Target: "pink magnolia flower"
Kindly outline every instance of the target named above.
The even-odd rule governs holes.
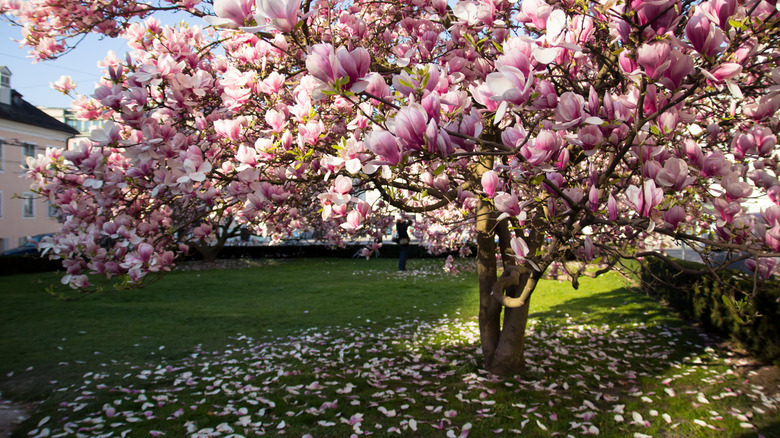
[[[344,47],[339,47],[336,52],[336,57],[338,61],[338,72],[340,77],[348,77],[349,81],[345,87],[350,88],[364,78],[367,74],[370,66],[371,58],[370,54],[366,49],[361,47],[349,51]],[[362,87],[363,89],[368,85],[367,81]]]
[[[665,42],[658,42],[650,44],[643,44],[637,51],[637,61],[639,65],[643,67],[646,74],[652,79],[658,79],[669,67],[671,63],[671,46]]]
[[[301,0],[256,0],[256,13],[254,16],[257,23],[261,25],[268,19],[270,26],[282,32],[291,32],[295,27],[299,20],[298,13],[301,7]]]
[[[206,178],[206,174],[212,170],[212,166],[210,162],[204,161],[201,149],[196,146],[190,146],[187,151],[181,153],[180,158],[182,161],[181,168],[184,174],[178,178],[176,182],[179,184],[184,184],[190,182],[203,182]]]
[[[476,110],[472,108],[472,110],[469,114],[462,116],[455,121],[449,123],[446,127],[446,129],[462,134],[477,138],[481,133],[483,129],[481,118]],[[475,144],[474,142],[455,136],[451,136],[452,145],[467,151],[473,151]]]
[[[722,178],[720,182],[725,192],[726,199],[729,201],[734,201],[748,197],[752,193],[753,187],[748,183],[740,180],[738,173],[730,173]]]
[[[584,244],[583,244],[585,252],[586,260],[591,261],[594,257],[594,245],[592,240],[590,236],[586,236],[584,240]]]
[[[728,30],[729,26],[728,20],[735,13],[737,6],[737,0],[712,0],[703,2],[697,7],[714,22],[718,23],[721,29]]]
[[[514,256],[519,260],[524,260],[529,253],[529,249],[527,243],[520,237],[513,237],[510,242],[510,246],[514,252]]]
[[[332,45],[324,43],[314,45],[306,58],[306,67],[309,73],[318,80],[323,83],[331,86],[335,84],[339,78],[339,62]]]
[[[659,80],[665,87],[671,90],[677,90],[682,85],[682,81],[694,70],[694,62],[692,58],[676,49],[671,52],[671,62],[669,68],[663,73],[663,77]]]
[[[441,76],[441,72],[437,66],[433,64],[428,64],[423,67],[419,67],[411,73],[404,70],[399,74],[393,76],[392,80],[393,88],[403,95],[408,96],[416,91],[427,91],[431,92],[435,90],[439,82]]]
[[[356,210],[352,210],[347,214],[346,221],[340,225],[343,228],[348,231],[353,232],[360,228],[364,218],[360,212]]]
[[[334,192],[343,195],[347,194],[351,192],[353,187],[352,179],[342,175],[336,177],[334,184]]]
[[[757,121],[761,121],[773,116],[780,108],[780,95],[775,94],[761,96],[756,102],[744,105],[742,111],[748,116]]]
[[[527,257],[530,251],[526,242],[520,237],[514,236],[510,241],[510,245],[514,254],[511,254],[518,262],[523,263],[527,262],[530,264],[538,271],[539,267],[531,260]]]
[[[557,154],[561,147],[562,143],[561,138],[553,131],[545,129],[540,131],[536,138],[524,144],[520,149],[520,153],[530,165],[540,165],[553,159]]]
[[[365,91],[376,97],[383,98],[390,96],[392,93],[390,88],[379,73],[371,73],[366,76],[367,84]]]
[[[496,112],[495,120],[497,121],[502,119],[509,103],[517,105],[523,105],[528,101],[533,85],[533,76],[527,76],[517,68],[509,66],[500,66],[498,71],[488,75],[485,81],[489,89],[494,94],[489,99],[500,102]]]
[[[768,198],[777,205],[780,205],[780,184],[771,187],[766,191],[766,195],[770,197]]]
[[[547,80],[537,81],[537,85],[534,91],[534,94],[538,94],[538,98],[534,100],[531,106],[532,109],[551,109],[556,108],[558,101],[557,93],[553,84]]]
[[[442,173],[433,178],[432,186],[442,192],[446,192],[449,187],[449,178],[446,173]]]
[[[516,15],[517,20],[526,23],[530,23],[539,30],[545,30],[548,18],[553,9],[554,8],[543,0],[526,0],[521,3],[520,12]]]
[[[730,167],[728,160],[723,154],[717,151],[711,153],[706,157],[701,160],[701,167],[702,175],[706,177],[720,176],[723,173],[727,172]]]
[[[62,75],[60,79],[53,83],[50,83],[51,87],[56,90],[65,94],[66,94],[73,90],[77,88],[77,84],[73,82],[70,76]]]
[[[722,221],[729,223],[733,222],[735,217],[742,212],[742,205],[738,202],[730,202],[720,198],[712,200],[713,209],[719,214]]]
[[[402,108],[397,114],[395,118],[395,133],[404,145],[414,150],[421,150],[423,145],[426,143],[425,134],[427,128],[429,117],[423,106],[417,103],[413,103]]]
[[[231,141],[235,141],[239,138],[242,128],[246,125],[246,121],[243,117],[236,119],[226,119],[214,121],[214,127],[215,131],[218,135]]]
[[[402,159],[402,155],[398,139],[390,132],[382,130],[375,130],[366,134],[365,139],[365,144],[367,149],[379,156],[381,161],[394,166],[399,164]]]
[[[602,144],[604,138],[601,132],[601,128],[594,125],[589,125],[580,129],[577,134],[577,140],[579,144],[584,150],[586,155],[591,155],[595,153],[598,146]]]
[[[778,252],[780,251],[780,224],[779,224],[766,231],[765,236],[765,242],[773,251]]]
[[[242,144],[239,148],[236,154],[236,160],[241,163],[250,167],[255,167],[258,163],[260,156],[257,152],[257,150],[249,146]]]
[[[483,188],[487,195],[492,198],[495,194],[497,188],[499,184],[499,180],[498,176],[494,171],[490,170],[482,174],[481,183]]]
[[[764,221],[770,228],[780,224],[780,206],[774,205],[763,210],[761,214]]]
[[[625,73],[629,74],[633,73],[638,70],[638,65],[635,60],[629,57],[627,51],[623,51],[619,54],[618,61],[621,68]]]
[[[566,92],[561,95],[555,111],[556,129],[568,129],[574,126],[580,125],[587,115],[584,110],[585,100],[582,96],[572,92]]]
[[[610,193],[608,200],[607,207],[608,205],[608,216],[610,221],[615,221],[617,218],[617,202],[613,195]]]
[[[444,268],[443,266],[444,271],[452,275],[457,275],[459,272],[458,268],[453,263],[455,258],[451,255],[449,255],[446,260],[445,263]]]
[[[271,109],[267,113],[266,111],[265,119],[271,128],[274,133],[280,133],[284,131],[284,126],[286,123],[286,118],[282,112]]]
[[[702,70],[702,73],[709,79],[716,83],[721,83],[737,76],[742,72],[742,65],[734,62],[727,62],[719,65],[710,71]]]
[[[290,197],[291,193],[286,190],[283,186],[269,183],[264,181],[257,192],[264,199],[276,204],[280,204],[287,200]]]
[[[675,205],[668,210],[663,213],[664,222],[667,229],[673,230],[677,229],[679,224],[685,221],[686,214],[684,208],[678,205]]]
[[[631,10],[636,11],[638,24],[643,25],[647,25],[654,31],[656,35],[662,35],[666,33],[676,25],[680,18],[680,7],[677,3],[677,0],[632,0],[630,3]]]
[[[246,25],[246,20],[251,16],[253,0],[214,0],[213,6],[216,17],[212,16],[207,16],[203,18],[208,23],[215,26],[222,26],[234,28]]]
[[[688,167],[684,160],[677,158],[670,158],[664,163],[664,167],[658,171],[655,177],[656,182],[663,187],[669,187],[678,192],[682,190],[694,182],[695,178],[689,176]]]
[[[744,262],[748,269],[754,272],[758,271],[758,275],[760,279],[765,280],[769,279],[774,273],[775,269],[777,265],[777,259],[773,258],[759,258],[758,263],[753,259],[748,259]]]
[[[591,211],[596,212],[598,209],[600,196],[599,198],[599,191],[594,184],[589,189],[588,201]]]
[[[663,190],[656,187],[654,180],[645,180],[641,188],[633,185],[630,185],[626,190],[627,201],[631,204],[633,208],[643,216],[649,217],[651,210],[662,202],[663,198]]]
[[[211,224],[204,223],[197,227],[193,230],[193,234],[199,239],[205,239],[213,234],[213,230]]]
[[[685,34],[688,39],[696,50],[698,52],[705,56],[711,56],[723,50],[722,44],[724,43],[725,37],[722,31],[712,24],[709,18],[703,14],[695,14],[688,22],[685,29]]]
[[[494,202],[496,210],[502,213],[499,217],[499,220],[508,217],[523,217],[524,212],[522,207],[519,202],[517,195],[513,193],[511,194],[503,192],[499,192],[495,195]]]

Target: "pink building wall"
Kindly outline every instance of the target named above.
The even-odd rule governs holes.
[[[0,250],[15,248],[29,236],[38,234],[55,232],[60,228],[56,217],[50,216],[47,200],[37,198],[30,188],[30,181],[24,178],[22,166],[24,149],[22,144],[34,145],[34,156],[43,153],[47,147],[65,148],[67,144],[67,140],[72,134],[7,120],[0,119]],[[25,217],[24,199],[19,198],[25,194],[36,197],[33,202],[32,217]]]

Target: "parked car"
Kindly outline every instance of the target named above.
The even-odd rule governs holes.
[[[10,249],[5,251],[0,255],[38,255],[38,251],[36,245],[28,240],[26,243],[16,248]],[[52,236],[52,233],[46,233],[37,235],[30,237],[35,243],[40,242],[42,238],[48,236]]]

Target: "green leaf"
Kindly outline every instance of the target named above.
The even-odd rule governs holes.
[[[531,184],[533,185],[537,185],[541,184],[545,177],[545,175],[543,174],[539,174],[531,180]]]
[[[742,20],[729,19],[728,22],[731,26],[737,29],[742,29],[744,26],[744,24]]]
[[[440,175],[446,168],[443,164],[441,165],[433,171],[433,175],[436,176]]]
[[[400,79],[399,77],[399,83],[405,87],[414,88],[414,85],[408,81],[404,79]]]
[[[659,129],[656,125],[652,125],[650,129],[652,133],[659,136],[663,134],[661,132]]]
[[[424,89],[427,85],[430,79],[430,74],[426,71],[422,79],[420,89]]]

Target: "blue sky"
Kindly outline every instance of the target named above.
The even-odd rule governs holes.
[[[29,57],[27,48],[19,48],[19,43],[11,40],[21,38],[20,28],[11,26],[5,22],[0,22],[0,64],[8,67],[12,71],[11,86],[23,95],[24,99],[37,106],[69,107],[71,99],[51,88],[49,84],[56,81],[63,75],[68,75],[79,85],[78,92],[82,94],[91,94],[94,88],[94,84],[101,76],[101,72],[96,63],[102,59],[109,50],[113,50],[120,56],[127,52],[125,40],[98,39],[96,35],[90,35],[74,51],[56,60],[33,63]]]
[[[23,95],[24,99],[36,106],[69,107],[72,99],[52,89],[49,84],[56,81],[63,75],[69,75],[78,85],[77,93],[91,95],[94,89],[94,84],[101,78],[101,71],[97,66],[97,62],[103,59],[109,50],[113,50],[121,59],[128,50],[125,39],[99,39],[98,35],[88,35],[75,50],[55,60],[33,63],[29,57],[27,48],[19,48],[19,43],[11,39],[21,39],[21,28],[9,25],[6,20],[0,20],[0,64],[8,67],[12,71],[11,86]],[[164,23],[173,23],[179,20],[170,16],[156,16]],[[195,18],[187,20],[197,24],[206,24]],[[176,16],[180,21],[183,15]]]

